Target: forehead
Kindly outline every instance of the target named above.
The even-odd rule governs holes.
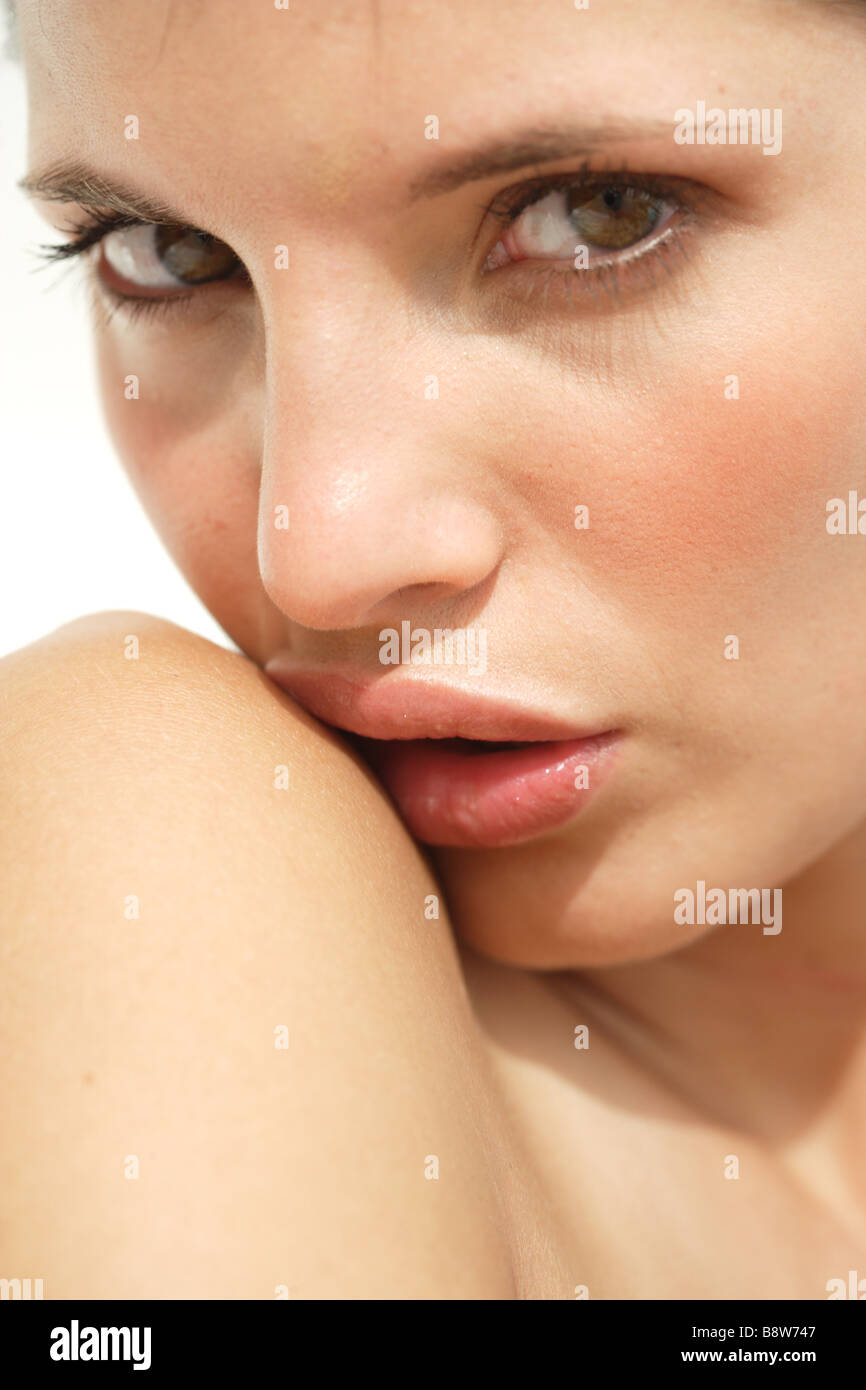
[[[364,0],[360,3],[325,0],[278,9],[272,0],[240,4],[233,0],[150,0],[144,5],[101,0],[18,0],[19,24],[31,98],[31,150],[33,163],[76,157],[127,183],[134,162],[136,179],[171,201],[185,184],[218,192],[225,205],[264,198],[264,184],[290,187],[300,216],[307,200],[343,211],[377,179],[411,182],[435,147],[480,144],[505,130],[563,118],[659,120],[695,97],[725,91],[733,103],[778,106],[791,43],[824,20],[820,5],[803,0],[667,0],[591,0],[584,11],[568,0]],[[124,119],[138,117],[139,140],[125,139]],[[438,119],[438,143],[425,134],[430,115]],[[782,27],[786,45],[767,42]]]

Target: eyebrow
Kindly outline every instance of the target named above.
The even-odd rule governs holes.
[[[613,123],[573,128],[530,129],[504,142],[496,140],[440,163],[409,183],[408,203],[439,196],[464,185],[523,168],[570,157],[583,159],[609,144],[656,139],[671,134],[675,122],[671,121],[628,125]],[[17,186],[30,196],[42,200],[77,204],[90,209],[107,209],[121,215],[157,223],[185,224],[187,216],[165,203],[143,195],[132,188],[112,182],[79,161],[62,161],[20,179]]]
[[[586,158],[608,145],[672,137],[675,122],[672,113],[670,121],[646,122],[629,124],[608,122],[603,125],[530,129],[506,141],[492,141],[420,176],[409,185],[409,202],[441,195],[465,184],[530,166],[565,158]]]

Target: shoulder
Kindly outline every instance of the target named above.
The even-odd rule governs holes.
[[[46,716],[53,720],[76,719],[101,707],[126,706],[144,716],[148,707],[167,709],[171,696],[202,698],[202,713],[210,702],[217,716],[228,702],[219,698],[221,690],[245,685],[248,698],[256,686],[271,687],[252,662],[238,652],[229,650],[157,616],[135,611],[107,611],[87,615],[62,626],[0,660],[0,686],[5,714],[3,746],[9,751],[14,736],[25,734]]]
[[[481,1045],[468,1005],[439,888],[378,785],[341,741],[298,708],[246,658],[145,614],[109,612],[72,623],[0,663],[0,862],[5,1035],[0,1037],[0,1103],[16,1124],[0,1122],[0,1168],[13,1175],[0,1197],[9,1271],[44,1278],[47,1297],[273,1297],[280,1288],[297,1297],[503,1297],[512,1291],[511,1262],[491,1164],[495,1127]]]
[[[300,761],[299,773],[314,759],[320,768],[337,769],[356,795],[386,808],[384,797],[346,745],[281,692],[250,659],[162,619],[145,613],[112,611],[89,615],[64,626],[0,661],[0,699],[4,715],[0,732],[0,775],[12,779],[48,816],[56,812],[63,796],[80,796],[80,809],[106,821],[122,804],[146,838],[154,799],[161,809],[153,830],[197,803],[240,823],[248,809],[267,806],[274,824],[291,817],[304,788],[300,775],[288,787],[285,763]],[[213,798],[230,780],[233,797]],[[198,818],[187,825],[191,835],[202,825]],[[289,789],[293,794],[280,798],[271,793]],[[319,796],[323,814],[333,809]]]

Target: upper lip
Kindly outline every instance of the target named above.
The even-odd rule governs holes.
[[[393,676],[371,680],[344,671],[296,668],[276,657],[263,668],[269,676],[317,718],[355,735],[380,740],[439,739],[459,738],[503,742],[555,741],[593,737],[608,730],[609,726],[579,727],[510,701],[498,701],[413,677]]]

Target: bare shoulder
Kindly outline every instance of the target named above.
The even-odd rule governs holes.
[[[513,1297],[513,1231],[505,1207],[501,1121],[437,884],[377,784],[345,745],[293,704],[247,659],[154,617],[109,612],[72,623],[0,663],[0,872],[3,902],[0,1067],[3,1276],[44,1278],[46,1297]]]
[[[48,717],[80,726],[81,734],[87,733],[88,714],[116,705],[144,711],[148,705],[159,705],[170,716],[173,695],[185,701],[207,693],[199,713],[211,712],[216,720],[229,708],[236,686],[243,683],[250,698],[258,682],[262,692],[273,686],[242,653],[224,648],[163,618],[136,611],[106,611],[86,615],[62,626],[0,660],[0,696],[4,713],[0,746],[7,755],[14,751],[15,739]]]

